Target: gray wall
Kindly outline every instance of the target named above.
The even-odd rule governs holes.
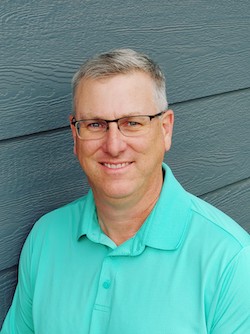
[[[41,215],[78,197],[87,191],[86,180],[73,155],[71,137],[68,125],[68,117],[71,107],[70,82],[72,75],[82,61],[94,53],[118,47],[130,47],[147,53],[160,63],[167,76],[169,101],[175,112],[176,120],[172,151],[165,157],[176,176],[189,191],[207,200],[233,217],[250,232],[250,138],[249,134],[250,124],[250,1],[200,1],[132,0],[126,1],[76,0],[40,1],[2,0],[0,11],[0,109],[1,113],[0,132],[1,176],[0,227],[0,326],[10,304],[16,282],[16,270],[21,247],[32,226]]]

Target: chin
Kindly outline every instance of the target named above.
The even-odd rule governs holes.
[[[118,184],[114,185],[108,185],[107,187],[99,189],[98,193],[100,194],[101,192],[106,198],[115,199],[113,200],[118,199],[116,200],[128,198],[130,196],[134,193],[135,193],[135,189],[129,188],[127,184],[125,185],[121,185]]]
[[[125,191],[119,191],[121,190],[117,191],[118,190],[110,191],[110,190],[105,193],[106,195],[106,197],[113,199],[124,199],[130,196],[133,192]]]

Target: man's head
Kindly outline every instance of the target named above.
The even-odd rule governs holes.
[[[81,66],[72,79],[73,95],[73,115],[75,112],[75,94],[78,86],[81,81],[88,78],[97,79],[106,78],[121,74],[129,74],[137,71],[147,73],[151,78],[155,85],[155,94],[156,102],[158,105],[159,110],[166,110],[168,106],[166,95],[165,77],[158,65],[146,55],[130,49],[117,49],[112,51],[98,55],[88,60]]]
[[[167,106],[165,90],[165,79],[158,66],[146,56],[142,55],[131,50],[116,50],[96,57],[84,64],[73,78],[74,94],[74,116],[71,116],[71,127],[74,140],[74,151],[78,158],[82,168],[87,176],[95,197],[95,201],[100,203],[115,201],[135,202],[141,199],[158,197],[162,182],[162,163],[165,151],[170,150],[173,124],[173,110],[167,110]]]

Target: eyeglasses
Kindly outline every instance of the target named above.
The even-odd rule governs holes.
[[[150,127],[151,121],[154,117],[159,117],[167,111],[163,111],[161,112],[154,115],[148,115],[128,116],[113,120],[93,119],[80,120],[72,119],[71,124],[75,126],[77,134],[79,138],[84,140],[93,139],[100,139],[104,137],[109,128],[109,123],[117,123],[118,128],[123,135],[129,137],[134,137],[146,135]]]

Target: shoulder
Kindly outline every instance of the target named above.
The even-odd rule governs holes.
[[[245,247],[250,246],[250,237],[248,233],[237,223],[231,218],[221,211],[215,207],[195,196],[190,194],[191,202],[191,206],[192,224],[197,228],[203,230],[203,235],[212,240],[216,241],[217,240],[222,242],[229,243],[239,249],[239,250]]]
[[[30,238],[42,238],[46,235],[57,235],[57,237],[63,236],[65,234],[71,233],[76,230],[79,221],[81,216],[81,213],[85,205],[86,200],[86,196],[85,196],[52,211],[46,214],[39,219],[34,225],[30,234]]]

